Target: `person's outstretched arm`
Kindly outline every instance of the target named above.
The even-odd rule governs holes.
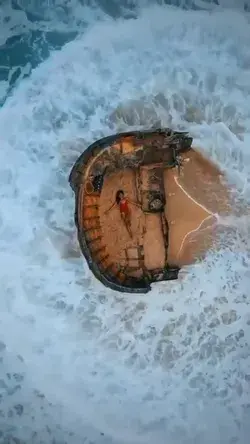
[[[116,202],[115,202],[110,206],[111,207],[107,209],[104,213],[105,214],[106,214],[112,209],[113,209],[116,204]]]
[[[137,202],[131,200],[127,198],[127,200],[129,203],[138,207],[141,208],[141,204],[140,204]]]

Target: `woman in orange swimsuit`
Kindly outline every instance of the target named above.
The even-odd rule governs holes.
[[[126,228],[131,238],[133,237],[131,227],[131,210],[129,206],[129,203],[135,205],[139,207],[141,207],[140,205],[132,201],[126,197],[123,190],[118,190],[116,193],[115,201],[109,209],[105,211],[106,215],[115,205],[119,206],[121,217],[124,222]]]

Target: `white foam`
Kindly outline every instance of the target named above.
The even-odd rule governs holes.
[[[249,430],[248,412],[249,388],[249,243],[245,228],[237,225],[237,231],[220,252],[211,252],[204,263],[187,268],[179,282],[157,284],[148,296],[121,295],[104,288],[93,278],[82,258],[66,259],[61,257],[63,237],[56,237],[59,228],[73,232],[74,198],[67,182],[70,166],[65,155],[65,147],[76,138],[84,138],[85,144],[100,136],[113,132],[117,128],[115,110],[119,106],[123,109],[131,98],[139,104],[147,103],[162,124],[189,129],[198,145],[223,167],[243,199],[249,199],[250,164],[248,155],[249,121],[248,85],[243,81],[248,73],[249,29],[244,16],[225,13],[184,12],[172,8],[154,7],[144,10],[138,20],[98,23],[39,66],[28,79],[24,79],[0,112],[0,155],[1,205],[0,210],[1,306],[0,338],[6,345],[1,372],[24,372],[25,378],[22,386],[5,405],[7,410],[15,403],[24,403],[27,415],[6,420],[12,425],[25,424],[21,436],[28,442],[33,431],[37,430],[49,442],[46,424],[56,433],[56,422],[64,429],[74,431],[77,437],[89,436],[95,428],[114,438],[114,443],[163,442],[246,443]],[[42,411],[40,398],[31,393],[34,387],[55,407],[44,404],[47,420]],[[151,120],[148,112],[130,124],[146,126]],[[34,420],[28,420],[31,402]],[[79,148],[72,142],[75,157]],[[14,382],[4,375],[6,385]]]

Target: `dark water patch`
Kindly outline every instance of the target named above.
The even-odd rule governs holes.
[[[35,10],[31,12],[25,8],[25,4],[23,5],[20,4],[18,0],[12,0],[11,3],[12,8],[13,10],[17,10],[25,12],[27,19],[31,22],[35,22],[41,20],[45,20],[45,18],[43,17],[41,17],[41,15],[36,13]]]
[[[50,31],[46,32],[36,30],[23,34],[10,37],[5,44],[0,47],[0,81],[7,81],[9,85],[7,92],[0,105],[3,105],[6,99],[21,80],[30,75],[31,71],[43,61],[48,58],[51,52],[52,51],[61,49],[63,45],[73,40],[77,36],[77,32],[56,32]]]
[[[1,69],[5,67],[9,69],[23,66],[28,62],[31,64],[32,68],[36,67],[40,62],[47,58],[52,50],[58,50],[65,44],[72,40],[77,36],[77,32],[56,32],[50,31],[46,32],[37,30],[35,31],[29,31],[28,33],[11,37],[7,40],[5,44],[0,47],[0,63]],[[2,80],[8,80],[6,77]]]
[[[107,14],[113,18],[118,18],[122,17],[126,19],[127,18],[132,18],[137,16],[143,6],[150,6],[154,5],[165,6],[173,6],[181,8],[185,10],[199,10],[203,9],[201,5],[197,5],[195,0],[149,0],[143,4],[134,0],[122,0],[124,1],[116,0],[100,0],[98,4],[101,9]],[[203,4],[219,5],[219,0],[203,0]],[[89,0],[80,0],[82,4],[87,4]]]

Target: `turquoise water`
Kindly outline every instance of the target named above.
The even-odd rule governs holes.
[[[249,16],[247,2],[213,2],[198,0],[181,2],[125,1],[88,2],[73,0],[20,1],[1,2],[0,67],[0,184],[0,277],[1,287],[0,310],[0,443],[73,443],[119,444],[123,443],[220,444],[247,444],[249,440],[250,318],[249,301],[250,229],[248,216],[234,216],[220,222],[232,229],[218,252],[209,252],[204,263],[187,268],[178,282],[157,284],[148,296],[121,295],[102,287],[90,273],[74,242],[74,198],[68,183],[68,174],[79,153],[93,140],[120,130],[147,127],[156,123],[190,131],[196,144],[221,166],[244,208],[250,203],[250,110],[249,106],[250,84]]]

